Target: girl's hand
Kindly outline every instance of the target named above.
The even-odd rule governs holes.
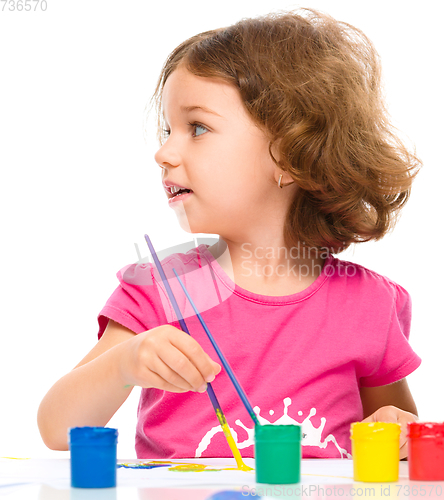
[[[401,424],[400,447],[400,459],[407,458],[407,439],[406,435],[407,431],[407,423],[417,421],[418,417],[412,413],[404,411],[394,406],[383,406],[361,422],[392,422]]]
[[[204,351],[197,341],[186,333],[170,325],[163,325],[137,335],[118,346],[121,351],[120,373],[125,385],[140,386],[146,388],[155,388],[172,392],[181,393],[189,391],[205,392],[207,383],[213,381],[215,377],[221,370],[221,366],[212,360]]]

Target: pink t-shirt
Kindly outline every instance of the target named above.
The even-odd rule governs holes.
[[[302,442],[303,458],[351,458],[351,445],[349,436],[350,424],[364,418],[359,392],[360,387],[382,386],[400,380],[415,370],[421,362],[408,343],[411,318],[411,300],[407,291],[389,279],[354,263],[343,261],[329,255],[317,280],[300,293],[284,296],[266,296],[253,293],[236,286],[203,244],[185,254],[174,254],[161,261],[191,335],[214,360],[221,363],[198,319],[194,314],[172,270],[176,269],[248,397],[261,423],[289,424],[300,423],[306,435]],[[190,392],[179,394],[153,389],[142,389],[136,433],[136,451],[139,458],[232,457],[231,453],[207,394]],[[110,318],[137,333],[168,323],[180,328],[156,268],[149,263],[126,266],[117,275],[120,283],[98,316],[100,338]],[[254,425],[223,368],[212,385],[239,449],[244,457],[254,457]]]

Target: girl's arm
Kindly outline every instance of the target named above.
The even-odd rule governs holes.
[[[401,424],[400,451],[400,459],[407,458],[407,423],[418,420],[418,414],[416,406],[405,378],[395,383],[377,387],[361,387],[360,392],[364,415],[364,421],[369,422],[396,422]]]
[[[417,415],[418,414],[416,406],[407,383],[406,378],[391,384],[375,387],[362,387],[360,390],[360,395],[363,407],[364,414],[364,418],[368,417],[381,407],[390,405],[395,406],[403,410]]]
[[[221,368],[217,363],[213,362],[196,341],[180,330],[170,325],[163,325],[137,335],[128,329],[110,320],[104,334],[96,345],[78,365],[54,384],[41,402],[37,417],[39,429],[43,440],[48,447],[55,450],[68,450],[67,432],[70,427],[87,426],[104,426],[128,397],[134,385],[149,388],[156,388],[173,392],[185,392],[191,390],[202,392],[206,391],[206,382],[212,381]]]
[[[99,341],[87,355],[74,369],[55,383],[47,393],[39,406],[37,418],[39,429],[43,440],[50,449],[59,450],[68,450],[67,431],[69,427],[84,426],[104,426],[130,394],[133,387],[125,388],[119,372],[117,358],[120,344],[133,338],[135,334],[122,326],[110,320],[104,333]]]

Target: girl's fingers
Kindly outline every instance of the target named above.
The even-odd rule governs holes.
[[[181,393],[188,392],[190,389],[184,389],[180,387],[170,383],[161,376],[154,372],[151,372],[150,377],[150,384],[145,386],[150,388],[154,387],[158,389],[176,393]],[[142,383],[142,387],[146,387],[143,385]]]
[[[205,384],[205,380],[200,372],[183,351],[182,351],[172,345],[166,350],[159,354],[159,361],[162,361],[164,366],[156,366],[156,373],[158,369],[167,376],[166,381],[177,383],[182,387],[188,387],[188,390],[199,390]]]
[[[400,459],[406,458],[408,454],[408,446],[406,441],[400,448]]]
[[[155,358],[151,364],[150,371],[157,376],[166,383],[181,390],[186,391],[195,390],[195,388],[185,379],[173,369],[163,359],[159,358]]]
[[[192,390],[202,392],[206,391],[206,383],[212,381],[221,369],[217,363],[213,362],[198,343],[186,333],[174,327],[167,325],[145,332],[144,337],[137,337],[135,361],[128,370],[129,373],[132,367],[139,366],[141,371],[134,376],[143,383],[149,384],[153,380],[153,386],[166,390],[166,386],[159,387],[159,379],[166,384],[182,391]],[[146,370],[150,371],[149,375]]]
[[[184,372],[180,374],[194,387],[199,388],[206,382],[211,382],[219,371],[215,372],[215,364],[198,343],[187,334],[181,331],[178,331],[173,334],[170,339],[171,344],[174,346],[190,361],[191,365],[196,371],[192,370],[186,377]],[[190,367],[183,360],[177,359],[176,361],[187,367]],[[175,365],[168,364],[171,368],[175,369]]]

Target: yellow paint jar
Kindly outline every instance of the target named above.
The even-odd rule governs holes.
[[[374,422],[371,423],[361,422],[351,424],[351,434],[354,478],[355,481],[372,482],[394,482],[398,481],[399,471],[399,449],[401,428],[400,424],[396,423]]]

